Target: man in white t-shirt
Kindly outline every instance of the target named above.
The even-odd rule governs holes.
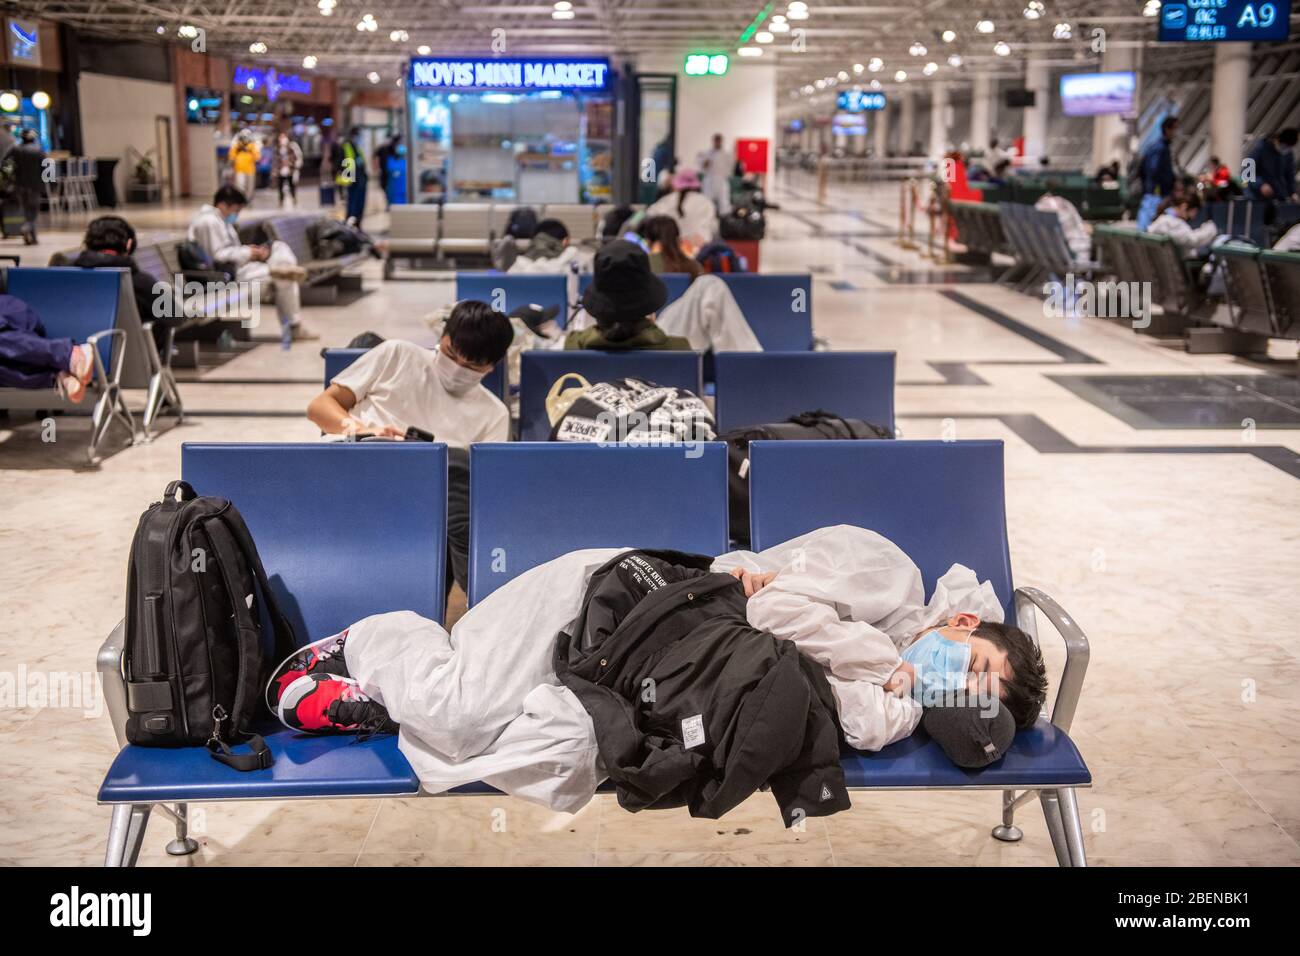
[[[368,351],[332,380],[329,387],[309,403],[308,418],[329,436],[402,439],[410,426],[432,434],[435,440],[448,444],[448,535],[449,569],[456,582],[466,587],[468,563],[468,447],[474,442],[499,442],[509,440],[509,412],[504,403],[479,383],[505,356],[515,333],[509,319],[483,302],[465,300],[456,304],[447,320],[437,350],[400,340],[387,340]]]

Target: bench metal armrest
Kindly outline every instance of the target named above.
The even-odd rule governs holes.
[[[1045,616],[1063,640],[1066,648],[1066,661],[1060,679],[1056,700],[1050,718],[1051,724],[1068,733],[1074,717],[1090,655],[1089,642],[1075,620],[1052,598],[1037,588],[1022,587],[1015,590],[1015,605],[1018,625],[1038,643],[1035,608]]]
[[[97,656],[97,670],[101,679],[101,688],[119,746],[124,747],[127,743],[125,732],[127,717],[126,685],[122,668],[125,646],[124,618],[114,629],[99,649]]]
[[[126,344],[126,333],[124,329],[114,328],[95,333],[89,336],[85,343],[91,347],[95,371],[95,377],[100,386],[119,385],[123,364],[122,360]],[[112,378],[108,375],[103,365],[98,345],[106,336],[112,339],[110,355],[113,371]]]

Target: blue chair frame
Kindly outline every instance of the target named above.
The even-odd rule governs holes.
[[[698,553],[719,554],[728,549],[727,470],[726,445],[719,442],[657,446],[516,442],[471,446],[469,604],[473,605],[522,572],[575,549],[599,547],[670,548]],[[599,492],[600,488],[617,488],[617,504]]]
[[[184,444],[181,474],[199,493],[231,498],[246,520],[278,600],[303,643],[333,634],[371,614],[408,608],[434,620],[443,620],[446,549],[447,448],[441,443],[312,443],[308,444]],[[264,716],[259,725],[276,758],[272,768],[240,774],[212,760],[203,747],[147,748],[125,742],[126,696],[123,674],[124,628],[120,623],[99,652],[98,664],[108,708],[121,748],[99,790],[99,803],[113,806],[106,859],[109,866],[133,865],[152,809],[159,806],[176,821],[177,832],[168,852],[181,855],[198,848],[187,834],[187,802],[353,796],[415,795],[420,784],[391,735],[366,740],[299,735]]]
[[[1086,866],[1075,788],[1091,786],[1091,775],[1068,734],[1078,703],[1089,656],[1089,643],[1079,626],[1052,598],[1035,588],[1013,586],[1005,515],[1003,449],[1001,441],[899,441],[879,442],[755,441],[750,444],[750,497],[753,549],[761,550],[827,525],[851,524],[877,531],[903,549],[919,567],[929,595],[936,580],[954,563],[962,563],[990,582],[1004,605],[1005,621],[1018,625],[1038,643],[1035,610],[1047,618],[1066,645],[1066,662],[1050,717],[1019,733],[1004,758],[981,770],[965,771],[953,766],[922,730],[874,755],[846,749],[842,761],[850,786],[863,788],[1002,789],[1003,822],[991,832],[999,841],[1016,842],[1024,835],[1014,823],[1014,810],[1035,797],[1040,800],[1059,864]]]
[[[793,414],[822,408],[843,417],[860,419],[894,429],[895,353],[891,352],[724,352],[715,354],[715,413],[719,433],[754,425],[785,420]]]
[[[562,375],[577,373],[591,382],[608,381],[619,378],[636,377],[661,385],[688,389],[698,396],[703,394],[702,353],[692,352],[641,350],[622,352],[591,350],[528,350],[521,353],[520,372],[519,437],[520,441],[547,441],[552,428],[545,407],[545,399],[554,381]]]

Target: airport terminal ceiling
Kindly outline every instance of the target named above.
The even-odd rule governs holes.
[[[446,0],[232,0],[228,2],[175,2],[171,0],[25,0],[8,6],[103,35],[200,41],[208,52],[300,71],[310,56],[321,74],[364,79],[374,71],[385,85],[398,82],[406,59],[419,55],[493,53],[547,55],[604,55],[618,62],[642,56],[675,57],[689,51],[727,52],[735,61],[742,46],[758,61],[779,63],[781,96],[797,95],[808,84],[845,73],[851,82],[876,78],[888,89],[899,69],[909,72],[908,82],[926,83],[925,64],[935,63],[934,79],[958,80],[975,69],[1016,76],[1028,57],[1083,64],[1096,63],[1094,30],[1105,30],[1106,43],[1141,44],[1164,66],[1169,59],[1212,59],[1210,44],[1155,44],[1159,3],[1154,0],[1046,0],[931,0],[867,3],[820,0],[793,12],[785,2],[766,4],[752,0],[576,0],[561,4]],[[993,24],[989,33],[976,29],[981,20]],[[880,68],[871,72],[872,58],[880,58]]]

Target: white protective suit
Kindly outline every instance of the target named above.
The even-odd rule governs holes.
[[[344,652],[350,675],[400,723],[399,746],[428,792],[440,792],[478,780],[555,810],[575,812],[587,803],[602,779],[593,724],[576,696],[558,681],[551,664],[558,632],[576,618],[591,574],[624,548],[575,551],[528,571],[493,592],[458,621],[449,637],[442,627],[409,611],[369,616],[350,628]],[[749,623],[790,641],[826,668],[848,742],[859,749],[877,750],[912,733],[920,719],[922,708],[911,699],[886,694],[880,686],[899,665],[899,652],[923,629],[961,611],[977,614],[982,620],[1001,621],[1003,612],[990,584],[978,582],[970,570],[955,564],[940,580],[928,605],[918,569],[893,543],[875,533],[848,525],[817,530],[763,552],[735,551],[715,559],[712,570],[780,571],[774,581],[747,602]]]
[[[265,291],[268,279],[274,290],[275,307],[282,326],[295,325],[298,321],[300,306],[300,292],[297,282],[286,279],[270,279],[271,267],[297,265],[296,257],[288,245],[279,239],[271,243],[269,258],[264,262],[251,261],[251,247],[242,243],[234,226],[226,222],[219,211],[212,205],[204,204],[188,228],[187,239],[198,244],[218,265],[227,264],[236,268],[236,280],[243,282],[258,282]]]
[[[1163,214],[1155,218],[1147,228],[1147,234],[1168,236],[1175,242],[1183,256],[1196,255],[1213,241],[1219,234],[1217,226],[1211,219],[1194,228],[1171,208]]]

